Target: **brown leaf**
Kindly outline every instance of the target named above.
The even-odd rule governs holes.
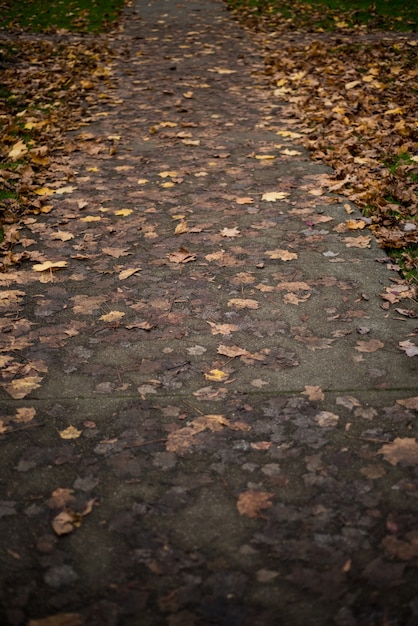
[[[224,355],[230,358],[233,358],[244,355],[249,355],[249,352],[246,350],[237,346],[229,346],[221,344],[218,348],[217,350],[218,354]]]
[[[418,442],[413,438],[396,438],[392,443],[386,444],[378,450],[378,454],[382,454],[386,461],[393,465],[399,463],[403,463],[406,465],[413,465],[418,464]]]
[[[246,515],[251,518],[256,518],[260,517],[260,512],[265,509],[271,508],[272,504],[271,499],[275,493],[260,491],[249,490],[240,494],[237,503],[237,508],[241,516],[242,515]]]
[[[266,251],[266,254],[272,259],[279,259],[283,261],[290,261],[298,258],[298,254],[284,249],[277,249],[275,250],[270,250]]]
[[[173,263],[187,263],[196,260],[196,256],[194,254],[190,253],[185,249],[181,247],[178,251],[171,253],[167,255],[168,260]]]
[[[320,401],[324,400],[325,396],[321,387],[317,386],[305,385],[305,391],[302,392],[302,395],[307,395],[309,400],[314,401],[318,400]]]
[[[228,306],[231,307],[241,309],[247,308],[252,309],[258,309],[259,307],[259,302],[255,300],[251,299],[247,299],[233,298],[228,301]]]
[[[367,353],[372,353],[384,347],[384,343],[379,340],[375,339],[372,339],[368,341],[357,341],[357,345],[355,348],[356,351]]]
[[[213,322],[208,321],[207,323],[211,326],[211,333],[214,335],[218,334],[227,335],[238,330],[237,326],[233,324],[217,324]]]
[[[413,397],[404,399],[399,399],[395,402],[400,405],[403,406],[408,409],[412,409],[413,410],[418,411],[418,396]]]

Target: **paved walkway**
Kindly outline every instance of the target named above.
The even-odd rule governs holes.
[[[344,199],[328,190],[329,169],[312,161],[298,142],[298,129],[267,88],[258,51],[217,0],[178,3],[158,0],[133,6],[115,40],[117,88],[91,103],[91,124],[71,134],[75,149],[67,165],[76,172],[74,179],[53,197],[53,212],[28,219],[22,237],[37,242],[40,263],[2,281],[8,303],[2,325],[4,380],[0,394],[3,425],[0,517],[2,624],[42,626],[110,625],[230,626],[394,626],[418,624],[417,560],[418,556],[418,447],[415,438],[417,390],[413,308],[407,287],[399,283],[367,230],[350,230],[361,215]]]

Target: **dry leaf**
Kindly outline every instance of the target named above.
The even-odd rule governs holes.
[[[370,236],[360,236],[358,237],[345,237],[344,240],[346,243],[346,247],[351,248],[355,247],[356,248],[370,248],[371,238]]]
[[[240,348],[237,346],[229,346],[221,344],[218,348],[217,350],[218,354],[219,354],[232,358],[238,357],[244,355],[248,355],[250,354],[247,350]]]
[[[20,423],[20,422],[27,423],[31,421],[35,416],[36,412],[35,408],[30,407],[22,407],[17,409],[17,413],[14,417],[14,421]]]
[[[51,239],[55,240],[68,241],[74,238],[73,234],[67,231],[56,231],[51,237]]]
[[[63,268],[67,266],[67,261],[58,261],[54,262],[50,261],[45,261],[44,263],[40,264],[36,264],[32,266],[32,269],[37,272],[42,272],[50,270],[59,269]]]
[[[196,256],[194,254],[190,253],[185,249],[181,247],[177,252],[169,253],[167,256],[168,260],[173,263],[187,263],[196,260]]]
[[[207,323],[211,326],[211,333],[214,335],[218,334],[227,335],[238,330],[237,326],[233,324],[217,324],[213,322],[208,321]]]
[[[231,238],[240,236],[241,233],[240,232],[238,228],[234,227],[235,228],[225,228],[219,233],[224,237],[231,237]]]
[[[113,215],[125,217],[128,216],[133,213],[133,211],[132,209],[124,208],[125,209],[116,210]]]
[[[293,260],[298,258],[298,254],[284,249],[277,249],[275,250],[267,250],[266,253],[271,259],[279,259],[283,261],[288,261]]]
[[[409,340],[406,340],[398,343],[401,349],[402,350],[410,357],[418,355],[418,346]]]
[[[289,193],[285,192],[267,192],[262,195],[262,200],[269,202],[274,202],[278,200],[283,200],[289,196]]]
[[[25,397],[31,393],[31,392],[40,387],[40,384],[42,380],[42,377],[36,376],[30,376],[20,379],[15,379],[8,383],[3,383],[3,387],[9,395],[15,399],[21,399]]]
[[[418,396],[404,399],[400,399],[396,401],[397,403],[398,404],[408,409],[412,409],[413,410],[418,411]]]
[[[249,197],[240,197],[235,199],[236,203],[240,205],[252,204],[254,202],[253,198]]]
[[[204,374],[205,378],[208,380],[216,382],[222,382],[226,381],[229,377],[229,374],[221,370],[216,369],[212,369],[207,373]]]
[[[314,418],[318,425],[322,427],[332,427],[336,426],[339,420],[339,416],[331,412],[326,411],[322,411],[317,414]]]
[[[384,343],[379,340],[375,339],[372,339],[368,341],[357,341],[357,345],[355,348],[356,351],[367,353],[372,353],[384,347]]]
[[[304,395],[308,396],[308,399],[312,401],[320,400],[320,401],[324,400],[324,394],[321,387],[317,386],[305,385],[305,391],[302,392],[302,395]]]
[[[345,222],[345,226],[350,230],[360,230],[365,228],[367,223],[363,220],[348,220]]]
[[[141,271],[141,268],[128,268],[126,269],[121,271],[118,276],[119,280],[124,280],[128,278],[138,272]]]
[[[392,443],[386,444],[378,450],[378,454],[382,454],[385,460],[394,466],[398,463],[403,463],[406,465],[413,465],[418,464],[418,442],[413,438],[396,438]]]
[[[228,306],[240,309],[248,308],[250,309],[254,309],[254,310],[259,308],[259,302],[255,300],[251,299],[247,299],[233,298],[228,301]]]
[[[109,313],[102,315],[99,319],[106,322],[116,322],[123,318],[125,315],[125,313],[120,311],[114,310],[115,311],[110,311]]]
[[[260,517],[260,512],[265,509],[271,508],[272,504],[271,499],[274,495],[274,493],[250,490],[240,494],[237,503],[237,508],[241,516],[242,515],[246,515],[251,518],[256,518]]]
[[[59,431],[59,434],[62,439],[76,439],[80,437],[82,433],[82,431],[81,430],[77,430],[74,426],[69,426],[68,428],[62,431]]]

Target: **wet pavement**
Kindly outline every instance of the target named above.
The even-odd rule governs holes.
[[[113,41],[115,85],[91,103],[86,126],[70,133],[74,148],[65,164],[76,173],[70,185],[55,191],[50,214],[28,217],[22,232],[23,241],[34,240],[40,262],[2,276],[2,461],[0,515],[1,543],[1,623],[19,626],[135,625],[332,626],[415,626],[418,622],[418,484],[416,318],[412,290],[400,280],[352,204],[332,190],[331,169],[308,159],[297,124],[269,89],[257,47],[217,0],[179,4],[158,0],[132,5]]]

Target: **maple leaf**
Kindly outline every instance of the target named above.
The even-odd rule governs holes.
[[[268,202],[274,202],[278,200],[282,200],[288,197],[290,193],[284,192],[267,192],[262,195],[262,200],[264,200]]]
[[[245,515],[251,518],[257,518],[261,516],[260,512],[265,509],[271,508],[272,504],[271,499],[274,495],[274,493],[262,491],[247,490],[249,491],[241,493],[238,498],[237,504],[237,508],[240,515]]]
[[[2,385],[9,395],[15,399],[21,399],[25,397],[31,393],[31,392],[40,387],[40,384],[43,378],[38,376],[29,376],[19,379],[15,379],[9,383],[5,383]]]
[[[31,407],[22,407],[17,409],[17,413],[14,417],[14,421],[21,423],[19,422],[27,423],[31,421],[35,417],[36,413],[36,412],[35,408]]]
[[[369,248],[371,243],[371,237],[369,236],[360,236],[358,237],[346,237],[345,236],[344,241],[346,241],[346,246],[349,248]]]
[[[273,250],[267,250],[266,253],[271,259],[279,259],[283,261],[290,261],[298,258],[298,254],[285,249],[277,249]]]
[[[399,463],[403,463],[406,465],[413,465],[418,464],[418,442],[413,438],[396,438],[393,442],[382,446],[377,453],[383,455],[385,460],[389,462],[390,464],[395,465]]]
[[[375,339],[372,339],[368,341],[357,341],[357,345],[355,348],[356,351],[367,353],[372,353],[384,347],[384,343],[379,340]]]
[[[125,316],[125,313],[120,311],[114,310],[115,311],[110,311],[109,313],[102,315],[99,319],[110,323],[119,321],[123,317]]]
[[[167,254],[168,260],[173,263],[187,263],[196,260],[196,255],[190,253],[185,249],[181,247],[178,251]]]
[[[238,228],[234,227],[235,228],[225,228],[221,231],[220,232],[223,237],[231,237],[231,238],[240,236],[241,233],[240,232]]]
[[[77,430],[74,426],[70,426],[63,431],[59,431],[59,434],[62,439],[75,439],[79,438],[82,433],[82,431],[81,430]]]
[[[8,157],[14,161],[18,160],[19,159],[28,152],[28,149],[24,141],[20,140],[18,142],[13,145],[12,149],[8,152]]]
[[[237,326],[233,324],[217,324],[213,322],[208,321],[207,323],[211,326],[211,333],[215,335],[217,334],[228,335],[232,332],[234,332],[238,330]]]
[[[102,252],[114,258],[119,258],[122,256],[126,256],[130,254],[129,251],[128,253],[129,248],[103,247],[105,248],[102,248]]]
[[[414,356],[418,356],[418,346],[409,340],[406,340],[398,343],[401,349],[402,350],[410,357]]]
[[[312,401],[319,400],[321,401],[324,400],[324,394],[322,388],[318,386],[305,385],[305,389],[302,393],[302,395],[304,395],[308,396],[308,399]]]
[[[332,427],[336,426],[339,420],[339,416],[331,412],[327,411],[322,411],[315,415],[313,419],[317,422],[319,426],[324,427]]]

